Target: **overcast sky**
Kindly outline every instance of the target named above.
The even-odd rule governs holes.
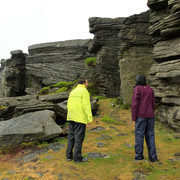
[[[110,18],[123,17],[127,17],[134,14],[139,14],[149,9],[147,6],[147,0],[0,0],[0,60],[10,58],[10,51],[21,49],[24,53],[28,53],[28,46],[41,43],[60,41],[70,40],[75,39],[86,39],[93,38],[93,34],[89,34],[89,27],[88,18],[93,17],[103,17]]]

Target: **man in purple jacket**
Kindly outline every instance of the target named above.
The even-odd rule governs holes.
[[[155,105],[155,101],[154,92],[152,88],[146,85],[146,79],[144,75],[140,74],[136,76],[136,84],[134,88],[132,100],[131,109],[132,116],[132,120],[135,121],[135,151],[136,155],[135,156],[135,160],[141,160],[144,158],[143,153],[144,136],[145,136],[146,144],[147,144],[148,152],[149,159],[153,162],[157,161],[157,157],[155,143],[154,126],[154,122],[155,118],[154,117]]]

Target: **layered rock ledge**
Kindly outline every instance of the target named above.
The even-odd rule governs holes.
[[[28,81],[28,87],[37,87],[41,88],[42,87],[51,85],[61,81],[72,81],[79,78],[82,73],[85,66],[85,64],[84,60],[89,57],[92,56],[88,51],[88,44],[91,40],[89,39],[85,39],[87,40],[73,40],[58,42],[46,43],[34,45],[28,47],[29,54],[26,58],[27,77]]]
[[[169,125],[176,130],[180,132],[180,19],[180,1],[176,0],[149,0],[148,5],[151,9],[151,16],[150,23],[149,32],[152,38],[154,45],[153,56],[157,63],[157,64],[153,65],[150,71],[149,76],[149,81],[155,92],[155,95],[157,102],[159,105],[157,118],[162,122]]]

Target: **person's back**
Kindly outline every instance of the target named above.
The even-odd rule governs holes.
[[[73,90],[71,92],[69,96],[68,101],[67,107],[68,111],[67,120],[69,121],[73,121],[86,124],[92,122],[92,115],[90,102],[89,98],[90,100],[89,94],[87,90],[84,85],[78,84],[78,86]]]
[[[146,142],[148,149],[148,153],[149,159],[153,162],[157,161],[157,158],[155,145],[154,126],[154,122],[155,118],[154,117],[155,105],[155,101],[154,92],[152,88],[146,85],[146,79],[144,75],[140,74],[136,76],[136,86],[134,87],[132,99],[131,110],[132,116],[132,120],[135,121],[135,151],[136,155],[135,156],[135,160],[140,160],[144,159],[143,152],[144,136],[146,141]]]
[[[69,95],[67,107],[68,111],[67,117],[67,121],[69,121],[68,138],[68,144],[66,152],[66,155],[67,161],[72,161],[70,160],[74,159],[75,163],[86,162],[87,162],[88,158],[82,157],[82,145],[84,140],[86,128],[86,124],[92,122],[92,114],[90,100],[89,92],[87,90],[88,81],[85,79],[80,79],[78,83],[79,83],[75,89],[71,91],[70,95]],[[73,152],[73,148],[74,150],[74,155]]]
[[[132,114],[134,115],[133,120],[137,119],[135,118],[138,117],[148,118],[152,118],[154,117],[155,105],[154,92],[152,88],[146,85],[140,85],[135,87],[133,92],[132,107]]]

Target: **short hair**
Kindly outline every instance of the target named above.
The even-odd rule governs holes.
[[[87,82],[85,81],[88,79],[82,78],[78,80],[78,84],[82,84]]]
[[[137,75],[135,81],[136,79],[136,84],[139,85],[146,85],[146,78],[144,74],[139,74]]]

